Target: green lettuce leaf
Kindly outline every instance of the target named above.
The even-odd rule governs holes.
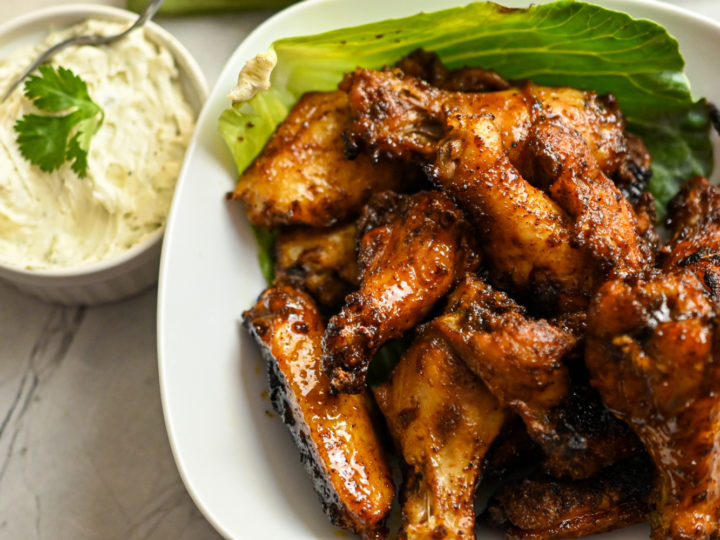
[[[395,63],[400,57],[419,47],[436,52],[450,68],[471,65],[494,69],[509,79],[531,79],[540,84],[581,88],[615,94],[628,121],[629,129],[642,136],[653,155],[653,178],[649,188],[658,199],[660,212],[682,182],[694,174],[710,175],[712,167],[712,150],[709,135],[710,124],[704,103],[693,100],[677,42],[664,28],[650,21],[633,19],[625,14],[581,2],[563,0],[524,9],[511,9],[487,2],[327,32],[322,34],[278,40],[271,47],[277,57],[277,63],[270,76],[271,88],[259,93],[248,102],[228,108],[220,117],[219,128],[241,172],[248,166],[295,102],[306,91],[334,90],[344,74],[358,66],[377,68]]]
[[[399,338],[390,341],[383,345],[373,358],[368,368],[367,381],[371,387],[376,387],[388,380],[395,367],[399,362],[403,354],[409,347],[412,341],[412,331]]]
[[[271,231],[265,228],[253,225],[252,229],[258,248],[258,260],[261,271],[267,283],[271,284],[274,279],[275,270],[274,266],[275,262],[274,251],[274,247],[277,231]]]

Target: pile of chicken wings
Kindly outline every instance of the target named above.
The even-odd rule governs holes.
[[[230,199],[241,201],[252,224],[277,230],[274,282],[242,317],[267,360],[272,403],[290,429],[330,521],[368,538],[383,538],[396,491],[387,455],[395,451],[401,461],[401,539],[474,538],[478,522],[503,529],[510,539],[574,538],[649,520],[653,539],[720,539],[720,190],[701,177],[691,178],[669,205],[664,244],[656,231],[654,200],[645,188],[650,175],[650,157],[641,140],[628,132],[616,99],[577,89],[538,86],[529,81],[507,81],[492,71],[469,67],[450,70],[434,54],[418,50],[382,71],[359,68],[346,76],[336,91],[304,94],[239,182]],[[385,344],[402,336],[409,345],[387,379],[377,385],[367,384],[370,363]],[[494,488],[488,503],[479,504],[476,493],[480,484]]]

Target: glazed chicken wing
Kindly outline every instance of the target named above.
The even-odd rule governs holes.
[[[576,345],[576,338],[572,333],[555,326],[542,319],[529,319],[524,309],[503,293],[494,289],[479,278],[468,277],[450,296],[446,313],[433,320],[430,325],[446,338],[473,372],[481,378],[503,407],[510,407],[523,419],[529,434],[546,454],[545,467],[556,476],[583,478],[641,449],[630,432],[612,417],[592,395],[585,391],[570,388],[570,376],[561,358]]]
[[[548,540],[568,538],[576,538],[620,528],[645,520],[648,512],[647,498],[652,484],[652,467],[645,453],[614,465],[589,479],[572,481],[555,479],[537,475],[505,484],[494,497],[487,511],[491,524],[504,527],[507,538],[521,540]]]
[[[656,510],[652,513],[653,539],[716,539],[720,533],[720,454],[718,447],[720,428],[720,361],[718,351],[717,309],[704,285],[693,272],[681,272],[633,283],[617,280],[603,285],[592,305],[588,331],[586,360],[596,386],[606,404],[630,424],[648,449],[658,469],[658,484],[655,498]]]
[[[644,240],[634,209],[612,181],[602,172],[595,157],[579,132],[569,128],[558,120],[545,120],[537,123],[531,127],[528,146],[533,159],[535,180],[547,185],[552,197],[573,219],[573,240],[590,252],[604,274],[612,276],[623,276],[645,272],[652,263],[654,252],[651,244]]]
[[[651,515],[654,539],[712,539],[720,537],[720,371],[717,282],[719,266],[716,218],[720,191],[703,179],[697,178],[690,181],[670,205],[671,224],[676,234],[668,248],[662,272],[647,280],[613,280],[602,286],[589,311],[586,359],[594,383],[606,404],[631,425],[647,448],[658,470],[657,486],[653,498],[655,509]]]
[[[387,162],[373,163],[367,155],[359,155],[350,161],[345,155],[345,146],[341,136],[347,125],[349,114],[347,95],[342,91],[309,93],[303,96],[291,111],[286,120],[279,126],[255,161],[242,175],[232,195],[243,202],[249,219],[253,224],[271,228],[281,225],[307,225],[317,227],[330,226],[355,216],[372,193],[386,189],[396,189],[404,183],[401,169]]]
[[[401,495],[403,516],[401,539],[474,539],[475,510],[474,505],[475,489],[482,472],[483,457],[504,423],[506,415],[481,381],[472,374],[444,340],[431,332],[423,331],[405,353],[388,381],[375,390],[375,397],[406,464],[405,481]]]
[[[342,392],[361,392],[364,388],[368,365],[374,354],[386,341],[400,336],[423,320],[435,303],[442,298],[465,273],[477,266],[479,260],[472,246],[470,229],[461,212],[444,193],[432,191],[408,196],[387,192],[374,197],[368,205],[359,227],[361,237],[358,256],[361,272],[361,288],[348,296],[341,312],[330,319],[323,342],[325,367],[330,375],[333,389]]]
[[[508,281],[530,295],[538,297],[538,303],[557,303],[562,311],[573,311],[584,306],[595,279],[592,269],[592,261],[585,252],[573,244],[569,217],[554,201],[522,178],[505,153],[498,128],[490,116],[484,115],[478,117],[450,113],[448,117],[449,136],[441,143],[431,176],[468,211],[482,230],[483,247],[493,274],[501,281]]]
[[[668,223],[671,229],[675,233],[673,239],[665,249],[666,255],[662,270],[668,272],[686,269],[694,271],[702,281],[716,300],[720,297],[720,188],[711,184],[704,177],[696,177],[686,182],[679,194],[671,200],[668,206]]]
[[[449,297],[446,313],[429,323],[440,332],[460,354],[470,369],[480,377],[503,406],[511,407],[533,427],[530,432],[540,431],[547,410],[561,403],[569,392],[569,376],[561,358],[576,344],[576,339],[542,319],[534,320],[527,317],[525,310],[504,293],[494,289],[480,278],[469,275]]]
[[[275,241],[275,285],[289,285],[309,292],[320,306],[327,310],[333,310],[341,305],[346,295],[359,286],[359,271],[356,261],[356,225],[352,223],[347,225],[328,229],[318,229],[298,228],[282,232]]]
[[[265,290],[253,308],[243,314],[244,322],[256,340],[267,362],[272,404],[287,425],[300,451],[302,459],[329,518],[334,524],[350,529],[367,539],[379,539],[385,536],[384,520],[390,510],[394,496],[394,488],[388,464],[372,424],[367,395],[331,395],[328,376],[323,371],[321,361],[321,341],[325,325],[311,299],[304,293],[286,285]]]

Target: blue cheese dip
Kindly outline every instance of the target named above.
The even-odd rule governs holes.
[[[87,177],[80,179],[67,162],[54,172],[46,173],[23,158],[16,142],[15,122],[27,113],[39,113],[32,102],[25,97],[20,86],[0,107],[0,263],[27,269],[56,269],[82,265],[107,259],[130,248],[164,225],[185,152],[193,130],[195,114],[183,95],[174,59],[167,49],[151,40],[142,29],[121,40],[102,47],[83,46],[66,49],[53,58],[51,64],[70,69],[87,83],[90,96],[105,112],[104,124],[91,140]],[[115,34],[126,28],[125,24],[90,20],[81,24],[49,35],[42,44],[16,50],[0,60],[0,89],[6,88],[41,51],[71,35],[84,34]]]

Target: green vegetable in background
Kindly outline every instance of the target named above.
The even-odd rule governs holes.
[[[274,247],[277,231],[271,231],[265,228],[253,225],[252,229],[259,251],[258,260],[262,274],[268,284],[273,282],[275,273],[274,266],[275,261],[274,254]]]
[[[368,384],[372,387],[378,386],[387,380],[403,354],[409,347],[412,341],[410,334],[406,334],[400,338],[392,340],[383,345],[373,358],[368,370],[367,378]]]
[[[25,96],[32,100],[37,108],[50,114],[49,115],[27,114],[17,121],[14,128],[18,135],[17,140],[22,156],[48,173],[57,169],[66,161],[72,161],[72,169],[81,177],[87,176],[88,154],[91,140],[104,121],[104,110],[90,98],[86,83],[69,69],[60,67],[56,70],[50,66],[44,65],[39,68],[40,75],[31,75],[26,82],[24,88]]]
[[[295,0],[166,0],[158,12],[159,15],[173,16],[176,15],[185,15],[205,12],[239,10],[269,10],[282,8],[294,3]],[[127,0],[127,9],[140,13],[147,5],[150,0]]]

